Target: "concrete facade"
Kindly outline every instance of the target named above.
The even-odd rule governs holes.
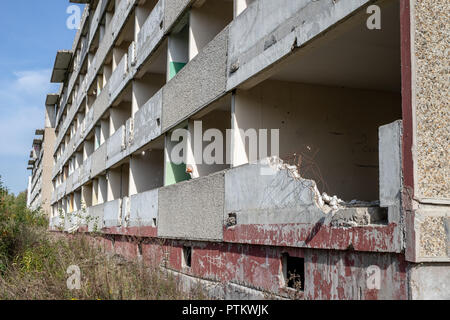
[[[36,138],[33,142],[28,168],[31,172],[27,189],[27,206],[32,210],[42,210],[43,213],[49,217],[51,217],[52,209],[52,196],[54,189],[52,181],[52,171],[54,163],[53,152],[56,137],[54,128],[55,122],[55,115],[54,108],[47,105],[45,115],[45,128],[36,130]]]
[[[54,81],[61,82],[61,92],[49,103],[56,108],[53,180],[51,228],[56,231],[100,232],[103,246],[130,259],[141,257],[146,263],[160,264],[181,278],[187,289],[199,278],[211,296],[228,299],[275,298],[328,299],[420,299],[449,297],[448,283],[437,280],[448,274],[450,228],[446,186],[448,137],[445,127],[446,109],[443,93],[448,86],[439,67],[449,63],[444,53],[444,33],[428,19],[437,19],[446,23],[447,1],[382,0],[378,1],[280,0],[208,0],[204,1],[146,0],[92,0],[86,7],[82,24],[71,50],[57,53]],[[227,141],[213,153],[226,163],[201,163],[202,150],[213,144],[210,129],[215,129]],[[383,28],[375,31],[367,27],[369,5],[381,7]],[[184,145],[181,165],[172,160],[181,140]],[[176,129],[186,129],[189,135],[172,141]],[[250,141],[268,137],[266,151],[260,140],[253,149]],[[196,135],[197,121],[202,121],[200,141]],[[290,278],[294,272],[300,280],[296,285]],[[435,83],[427,78],[432,76],[441,79]],[[254,136],[250,129],[260,130]]]

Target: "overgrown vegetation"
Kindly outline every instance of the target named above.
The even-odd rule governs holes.
[[[92,238],[81,235],[66,237],[47,231],[48,221],[39,211],[33,212],[26,208],[26,194],[22,193],[17,196],[8,192],[3,185],[0,176],[0,299],[160,299],[204,299],[200,286],[189,293],[182,292],[179,281],[172,275],[163,271],[157,266],[145,266],[138,261],[130,262],[117,255],[112,255],[102,251],[100,247],[93,245]],[[70,290],[67,285],[68,276],[67,268],[72,265],[77,265],[81,271],[81,288],[77,290]]]

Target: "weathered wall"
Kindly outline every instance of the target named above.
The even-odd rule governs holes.
[[[306,281],[305,286],[305,299],[353,299],[357,300],[366,299],[407,299],[408,295],[408,288],[406,271],[407,265],[402,255],[391,254],[355,253],[348,251],[320,251],[310,250],[305,252],[305,277]],[[371,265],[379,268],[380,272],[380,277],[379,290],[369,287],[370,283],[369,274]]]
[[[133,195],[130,196],[130,217],[128,225],[132,227],[149,226],[157,227],[156,226],[153,219],[157,219],[158,213],[158,195],[159,191],[156,189]]]
[[[375,200],[379,199],[378,172],[378,127],[392,122],[401,118],[401,95],[386,92],[300,84],[301,83],[268,80],[249,90],[238,90],[236,95],[235,110],[237,128],[246,130],[250,128],[280,129],[280,158],[287,159],[295,154],[302,157],[300,176],[316,180],[320,190],[349,201],[353,199],[364,200]],[[247,163],[248,159],[248,149],[242,148],[243,138],[235,140],[235,152],[245,156],[247,151]]]
[[[450,300],[450,268],[448,264],[419,264],[410,269],[410,284],[411,298],[415,300]]]
[[[220,33],[192,60],[172,79],[169,81],[163,89],[163,100],[162,123],[163,131],[176,124],[194,112],[214,101],[221,95],[225,93],[226,78],[227,44],[228,30],[227,28]]]
[[[153,265],[160,265],[183,276],[182,282],[188,286],[200,282],[212,296],[222,299],[231,299],[236,298],[249,299],[256,298],[261,299],[279,296],[292,297],[292,291],[286,290],[283,281],[282,254],[305,259],[305,274],[304,293],[300,293],[296,298],[315,299],[408,299],[407,264],[399,254],[356,253],[349,251],[311,250],[264,246],[241,245],[220,243],[190,242],[192,249],[191,268],[182,264],[183,242],[172,240],[162,241],[150,238],[134,240],[125,236],[114,236],[112,241],[105,238],[96,241],[107,249],[130,259],[142,258],[145,263]],[[371,282],[371,269],[374,265],[379,268],[380,283]],[[435,282],[428,285],[429,290],[440,286]],[[445,270],[439,274],[445,276]],[[440,289],[446,289],[441,284]]]
[[[416,188],[415,192],[418,197],[450,201],[450,126],[450,116],[449,95],[450,83],[448,78],[449,58],[448,49],[450,44],[446,26],[450,25],[450,2],[446,0],[413,0],[412,12],[413,24],[412,30],[413,36],[413,106],[416,126],[415,131],[415,146]]]
[[[54,128],[45,128],[44,133],[43,149],[42,168],[42,174],[41,205],[42,209],[46,214],[50,215],[51,209],[50,207],[51,203],[53,189],[52,184],[52,179],[53,161],[54,163],[53,154],[54,146],[56,138]]]
[[[407,112],[412,112],[412,153],[414,189],[414,194],[407,189],[406,196],[412,203],[411,213],[406,216],[407,257],[409,261],[422,262],[450,262],[449,248],[450,244],[448,225],[450,210],[450,144],[449,140],[450,132],[448,124],[450,120],[450,110],[448,101],[449,91],[448,71],[449,63],[448,50],[449,42],[447,32],[444,26],[449,24],[450,2],[443,0],[434,1],[426,0],[422,1],[410,0],[411,52],[411,104],[406,106]],[[410,185],[412,179],[407,175]]]
[[[207,177],[190,180],[159,189],[158,232],[159,237],[176,239],[178,238],[194,240],[222,240],[222,234],[224,199],[224,172],[219,172]]]

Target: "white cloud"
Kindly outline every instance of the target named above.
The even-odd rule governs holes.
[[[44,123],[45,109],[45,100],[46,94],[50,92],[53,87],[50,83],[50,76],[51,70],[45,69],[43,70],[21,71],[15,72],[13,80],[8,83],[3,78],[0,88],[0,156],[13,156],[24,155],[25,159],[29,154],[35,129],[43,127]]]
[[[51,70],[45,69],[46,70],[30,71],[23,71],[15,72],[16,80],[13,84],[15,90],[32,96],[37,95],[42,96],[42,90],[49,89],[50,87],[50,82]]]

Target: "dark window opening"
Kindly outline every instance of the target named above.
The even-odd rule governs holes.
[[[299,291],[304,291],[304,283],[305,279],[304,268],[304,258],[292,257],[287,254],[283,254],[283,270],[285,283],[288,288],[292,288]]]
[[[191,267],[191,261],[192,251],[192,247],[183,246],[183,258],[184,266],[187,267]]]

